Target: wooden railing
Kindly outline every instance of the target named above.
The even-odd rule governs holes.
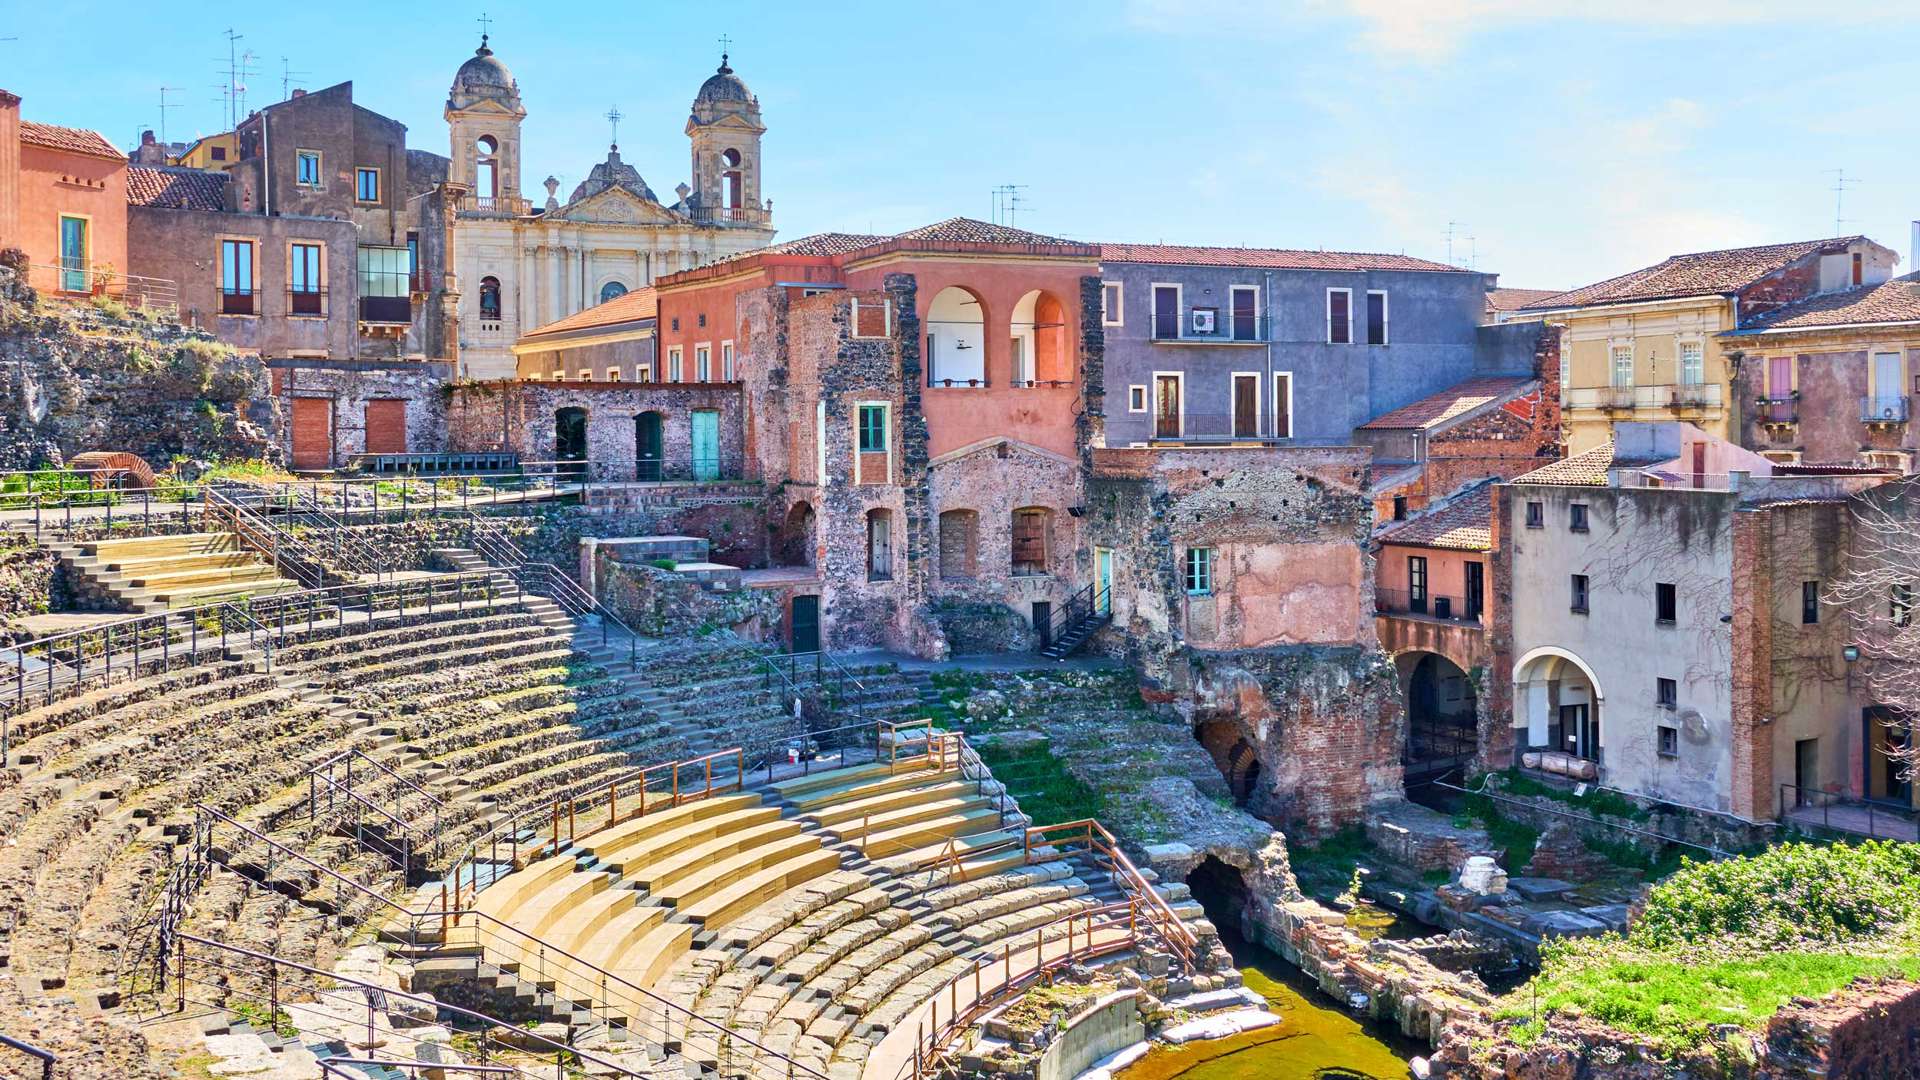
[[[1095,819],[1083,819],[1054,825],[1031,826],[1026,829],[1024,842],[1029,864],[1058,860],[1079,852],[1104,863],[1120,888],[1142,907],[1142,911],[1169,946],[1184,963],[1191,965],[1198,959],[1198,938],[1127,856],[1115,837]]]

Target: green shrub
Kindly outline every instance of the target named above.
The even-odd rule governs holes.
[[[671,558],[657,558],[659,559],[650,560],[649,565],[662,570],[669,571],[674,571],[677,567],[677,562]]]
[[[1570,791],[1542,782],[1515,769],[1509,769],[1499,774],[1503,792],[1518,797],[1544,797],[1600,815],[1627,818],[1636,821],[1647,821],[1652,814],[1623,795],[1606,789],[1592,788],[1586,796],[1576,796]]]
[[[1739,937],[1762,945],[1804,942],[1830,944],[1870,936],[1907,922],[1920,913],[1920,844],[1872,841],[1856,845],[1781,844],[1757,856],[1688,864],[1653,890],[1631,936],[1636,944],[1656,947],[1704,943]]]

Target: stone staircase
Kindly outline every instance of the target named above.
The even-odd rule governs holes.
[[[152,613],[297,589],[297,583],[281,577],[269,562],[243,545],[232,532],[211,532],[50,544],[67,568],[76,593],[97,605],[135,612]]]

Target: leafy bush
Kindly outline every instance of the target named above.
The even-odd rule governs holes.
[[[1636,944],[1654,947],[1707,943],[1736,937],[1764,945],[1803,942],[1830,944],[1875,935],[1920,915],[1920,844],[1872,841],[1855,846],[1796,843],[1779,845],[1757,856],[1687,865],[1653,890],[1630,936]]]

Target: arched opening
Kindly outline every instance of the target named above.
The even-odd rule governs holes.
[[[1195,725],[1193,732],[1195,738],[1215,761],[1237,805],[1246,805],[1257,789],[1261,769],[1256,750],[1236,723],[1226,720],[1206,720]]]
[[[986,384],[985,311],[983,302],[968,290],[951,286],[941,290],[929,305],[926,323],[926,351],[929,386],[973,386]]]
[[[866,513],[867,557],[867,579],[871,582],[892,581],[892,537],[891,512],[882,508],[875,508]]]
[[[474,183],[474,193],[478,198],[491,200],[498,197],[498,141],[490,135],[482,135],[476,142],[476,161]]]
[[[1042,507],[1023,507],[1013,511],[1011,523],[1011,554],[1010,572],[1017,576],[1044,575],[1049,571],[1049,536],[1052,510]]]
[[[788,511],[779,533],[774,556],[779,565],[787,566],[810,567],[814,565],[815,553],[815,513],[811,505],[803,501],[795,503]]]
[[[721,195],[723,207],[731,211],[738,211],[743,205],[743,173],[741,169],[742,156],[738,150],[730,148],[720,154],[721,171]]]
[[[1071,377],[1066,358],[1066,323],[1065,308],[1053,295],[1042,290],[1032,290],[1023,296],[1014,309],[1010,325],[1010,376],[1014,386],[1043,385],[1067,381]]]
[[[658,411],[646,411],[635,417],[636,480],[647,482],[663,480],[663,436],[664,418]]]
[[[1514,685],[1515,716],[1526,718],[1524,744],[1527,749],[1563,753],[1580,761],[1591,762],[1596,776],[1598,767],[1605,762],[1602,717],[1604,693],[1589,667],[1575,655],[1556,649],[1538,649],[1522,658],[1515,666]]]
[[[599,293],[599,302],[604,303],[626,294],[629,290],[625,284],[616,280],[607,282],[601,289]]]
[[[486,276],[481,279],[479,292],[480,318],[489,321],[500,321],[502,312],[501,285],[496,276]]]
[[[977,577],[978,530],[978,513],[970,509],[956,509],[941,512],[938,519],[939,570],[942,580],[965,580]]]
[[[1249,900],[1249,891],[1241,871],[1208,854],[1187,875],[1186,881],[1192,896],[1203,908],[1208,919],[1220,930],[1238,937],[1243,932],[1244,916]]]
[[[584,474],[586,467],[588,436],[588,410],[575,406],[567,406],[555,411],[555,459],[563,473]]]
[[[1404,655],[1397,661],[1402,671],[1408,733],[1403,754],[1406,778],[1429,776],[1467,763],[1477,751],[1477,693],[1470,675],[1449,659],[1435,653],[1419,652]]]

